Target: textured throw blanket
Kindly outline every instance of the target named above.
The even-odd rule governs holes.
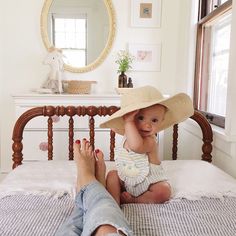
[[[236,198],[224,198],[224,200],[207,198],[203,200],[192,201],[184,199],[180,201],[174,201],[164,204],[127,204],[123,206],[123,210],[132,227],[135,236],[236,236]]]
[[[121,207],[132,228],[135,236],[225,236],[236,236],[236,198],[224,198],[224,200],[207,198],[199,201],[192,201],[184,199],[180,201],[173,201],[163,204],[126,204]],[[74,200],[67,195],[57,199],[46,196],[22,195],[15,195],[0,199],[0,236],[53,236],[59,227],[72,212],[74,204]]]

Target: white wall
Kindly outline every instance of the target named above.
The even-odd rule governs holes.
[[[29,0],[1,1],[1,9],[4,9],[0,21],[5,23],[1,28],[1,32],[3,43],[0,49],[4,59],[2,64],[3,70],[2,70],[4,81],[2,84],[4,89],[1,94],[3,102],[6,108],[4,117],[0,116],[3,124],[1,132],[1,165],[2,171],[9,170],[11,163],[11,134],[14,122],[14,104],[11,95],[15,93],[29,92],[31,88],[38,88],[45,79],[49,69],[46,65],[42,65],[42,61],[46,53],[40,34],[40,15],[44,0],[33,1]],[[117,28],[117,32],[114,44],[112,50],[103,64],[93,71],[86,73],[78,74],[66,73],[68,79],[90,79],[99,81],[95,91],[100,93],[113,92],[115,87],[117,87],[117,65],[114,63],[116,52],[121,49],[125,49],[129,43],[162,43],[161,72],[134,72],[129,74],[133,79],[134,86],[138,86],[148,84],[154,85],[160,89],[163,93],[175,94],[176,76],[179,66],[179,62],[177,54],[180,49],[178,45],[179,36],[183,33],[178,28],[181,19],[179,16],[188,12],[189,0],[164,0],[162,6],[162,17],[161,28],[157,29],[149,28],[130,28],[130,1],[126,0],[113,0],[114,7],[116,12]],[[179,12],[180,6],[184,8]]]
[[[156,29],[150,28],[130,28],[130,0],[113,0],[114,7],[116,12],[117,28],[117,32],[114,44],[112,50],[104,62],[97,68],[93,71],[80,74],[66,73],[67,79],[86,79],[99,81],[94,92],[101,93],[114,93],[114,88],[117,87],[117,65],[114,63],[116,52],[121,49],[125,49],[128,43],[162,43],[161,72],[133,72],[128,74],[133,78],[133,82],[135,87],[148,84],[156,86],[165,94],[173,94],[181,91],[188,92],[191,96],[192,90],[194,50],[194,28],[193,24],[190,20],[190,16],[194,14],[191,10],[191,3],[197,0],[162,0],[162,13],[161,28]],[[28,92],[33,88],[39,88],[42,83],[46,78],[49,68],[41,63],[46,53],[40,34],[40,15],[44,0],[12,0],[10,1],[1,1],[0,28],[0,33],[2,42],[0,45],[0,54],[4,59],[0,66],[1,90],[1,107],[5,106],[4,115],[0,115],[1,144],[0,142],[1,154],[1,160],[0,167],[2,171],[6,171],[10,170],[12,153],[11,148],[12,143],[11,138],[11,134],[15,119],[14,108],[14,104],[11,95],[15,93],[21,93]],[[222,164],[226,170],[231,168],[224,160],[221,154],[217,152],[217,164]],[[191,152],[191,147],[186,146],[186,153]],[[236,168],[234,166],[233,169],[228,171],[232,173]],[[235,157],[229,156],[234,161]]]

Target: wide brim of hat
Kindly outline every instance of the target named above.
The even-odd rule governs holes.
[[[101,124],[100,125],[101,128],[110,128],[115,130],[115,132],[121,135],[124,135],[125,130],[124,129],[124,123],[123,116],[128,113],[136,110],[152,106],[152,105],[159,104],[164,105],[167,109],[164,119],[160,127],[159,131],[163,130],[173,125],[181,122],[193,115],[194,111],[193,104],[191,99],[187,94],[183,93],[178,94],[168,98],[164,98],[160,100],[156,101],[137,103],[138,104],[133,104],[124,108],[122,108],[110,116],[107,121]]]

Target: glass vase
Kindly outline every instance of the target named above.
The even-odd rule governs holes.
[[[127,77],[124,72],[121,72],[121,73],[118,78],[118,88],[126,88],[127,86]]]

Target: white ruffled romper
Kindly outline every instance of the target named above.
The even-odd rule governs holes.
[[[125,137],[123,141],[121,147],[115,149],[115,161],[119,177],[124,182],[125,186],[127,192],[136,197],[147,191],[150,185],[159,182],[168,180],[165,172],[161,164],[159,165],[149,163],[147,154],[142,154],[136,153],[130,150],[126,150],[124,147]]]

